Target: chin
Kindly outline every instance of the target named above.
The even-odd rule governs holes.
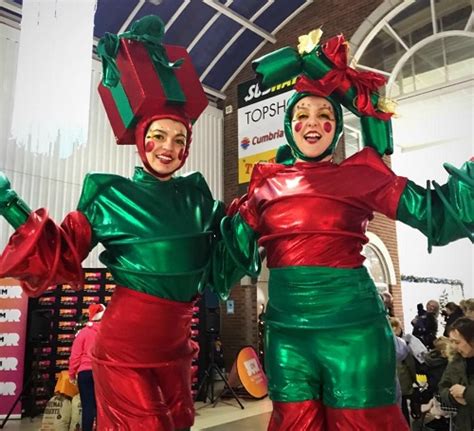
[[[157,165],[151,165],[151,166],[155,172],[159,173],[161,175],[170,175],[178,168],[179,164],[173,164],[172,166],[168,165],[169,166],[164,166],[160,164],[161,165],[155,166]]]
[[[322,153],[322,151],[316,151],[312,150],[314,151],[303,151],[303,153],[306,157],[313,158],[320,156]]]

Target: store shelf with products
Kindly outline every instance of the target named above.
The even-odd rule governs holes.
[[[33,314],[45,313],[49,316],[49,325],[41,333],[29,338],[27,349],[27,354],[32,360],[26,364],[25,376],[35,373],[34,383],[30,389],[30,404],[35,403],[32,407],[39,411],[43,410],[48,400],[53,394],[54,388],[60,372],[68,369],[69,358],[73,341],[77,332],[87,321],[87,311],[90,304],[101,303],[107,305],[115,289],[115,284],[112,276],[106,269],[84,268],[85,285],[83,290],[75,291],[67,284],[52,286],[39,298],[30,300],[29,309],[29,332],[34,332],[32,318]]]
[[[90,304],[95,303],[101,303],[107,306],[115,290],[116,285],[111,274],[106,269],[84,268],[85,283],[84,290],[76,291],[66,284],[50,287],[40,298],[30,299],[29,308],[29,327],[27,331],[31,332],[31,315],[35,313],[46,313],[50,316],[47,333],[41,335],[41,340],[29,341],[27,348],[27,354],[30,359],[26,364],[25,379],[32,371],[36,374],[35,382],[31,388],[30,400],[36,412],[42,412],[49,398],[53,396],[54,387],[61,371],[67,370],[72,344],[78,331],[87,321],[87,311]],[[205,319],[204,300],[198,298],[193,309],[193,317],[191,323],[191,337],[200,347],[199,355],[192,360],[192,391],[195,396],[202,376],[202,369],[206,369],[208,351],[206,343]]]

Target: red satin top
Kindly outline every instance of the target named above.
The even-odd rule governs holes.
[[[399,200],[406,184],[407,178],[396,176],[384,163],[378,154],[371,148],[366,148],[337,165],[330,162],[299,162],[292,166],[268,163],[257,164],[253,170],[247,199],[239,209],[241,216],[259,236],[259,244],[265,247],[267,252],[267,264],[269,268],[292,266],[320,266],[346,268],[360,267],[365,259],[361,253],[363,245],[369,241],[365,235],[368,223],[373,217],[374,210],[395,220]]]

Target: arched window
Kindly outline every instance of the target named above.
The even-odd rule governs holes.
[[[386,1],[371,14],[352,37],[350,44],[353,55],[352,66],[364,70],[376,71],[387,77],[386,95],[400,101],[406,98],[447,87],[455,88],[460,85],[472,85],[474,65],[474,19],[473,6],[470,0],[406,0],[397,2]],[[361,148],[358,119],[346,111],[345,115],[346,157]]]
[[[386,267],[386,263],[378,249],[374,245],[368,244],[364,249],[363,253],[366,258],[364,264],[368,270],[373,279],[379,293],[389,290],[388,272]]]
[[[396,283],[396,278],[394,266],[388,250],[380,238],[375,234],[371,232],[366,232],[366,234],[369,239],[369,243],[363,249],[362,253],[366,258],[364,265],[368,270],[379,292],[390,291],[390,286],[395,285]]]

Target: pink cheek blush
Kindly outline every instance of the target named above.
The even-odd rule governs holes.
[[[178,159],[181,160],[183,159],[184,155],[184,149],[181,149],[178,155]]]
[[[147,152],[148,153],[153,151],[155,145],[153,141],[148,141],[145,145],[145,152]]]
[[[327,122],[326,121],[323,125],[323,128],[326,133],[328,133],[332,131],[332,127],[331,123]]]
[[[303,127],[302,122],[297,122],[294,127],[295,132],[299,132],[302,128]]]

